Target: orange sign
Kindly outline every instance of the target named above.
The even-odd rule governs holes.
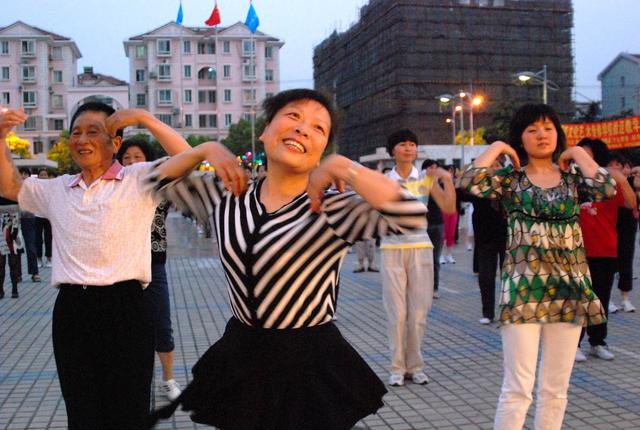
[[[600,139],[606,143],[611,150],[634,147],[640,147],[640,115],[623,119],[601,122],[573,124],[565,124],[562,126],[567,138],[567,146],[574,146],[584,137]]]

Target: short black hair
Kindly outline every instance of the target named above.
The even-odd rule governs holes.
[[[509,139],[509,143],[516,151],[523,165],[527,163],[528,157],[523,145],[522,138],[522,134],[528,126],[541,120],[550,120],[553,124],[557,133],[557,143],[556,148],[552,156],[553,160],[556,161],[561,153],[566,149],[566,137],[559,118],[557,114],[550,105],[542,104],[526,104],[518,109],[512,118],[510,124]]]
[[[407,141],[413,142],[418,146],[418,139],[415,133],[410,130],[406,129],[402,129],[395,132],[390,135],[387,140],[387,150],[390,156],[393,156],[393,150],[395,146],[399,143]]]
[[[20,168],[19,169],[19,173],[22,174],[28,174],[26,175],[31,176],[31,170],[27,167],[22,167]]]
[[[422,164],[421,169],[421,170],[425,170],[432,166],[433,165],[439,166],[439,164],[436,160],[430,159],[425,159]]]
[[[131,147],[138,147],[143,153],[145,157],[145,161],[154,161],[157,157],[154,150],[151,146],[145,139],[138,137],[132,137],[123,141],[116,155],[116,159],[121,163],[123,162],[123,157],[127,150]]]
[[[593,154],[593,158],[596,163],[601,167],[606,167],[612,159],[611,154],[605,142],[599,139],[584,138],[578,142],[577,146],[590,148]]]
[[[87,102],[79,107],[74,114],[71,119],[69,128],[70,132],[73,130],[73,127],[76,120],[81,114],[88,111],[93,112],[99,112],[106,113],[107,117],[111,115],[115,112],[114,108],[104,103],[100,102]],[[116,135],[123,138],[123,130],[117,130]]]
[[[332,143],[337,130],[337,116],[330,98],[318,91],[310,89],[293,89],[282,91],[265,99],[262,106],[264,111],[265,119],[267,124],[271,122],[279,110],[283,108],[288,104],[296,101],[305,100],[312,100],[318,102],[328,111],[331,122],[328,139],[328,144]]]
[[[630,160],[622,154],[620,153],[611,153],[609,163],[615,161],[619,163],[624,166],[626,164],[632,165],[630,164],[632,164]]]
[[[49,174],[49,170],[47,168],[41,167],[40,169],[39,167],[37,174],[38,172],[38,176],[41,172],[45,172],[48,176]]]

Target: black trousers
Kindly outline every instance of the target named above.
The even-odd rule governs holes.
[[[35,217],[36,239],[36,250],[37,258],[42,258],[43,255],[43,244],[45,249],[44,254],[46,257],[50,259],[52,254],[52,234],[51,225],[49,220],[45,218]]]
[[[629,223],[629,225],[618,225],[618,257],[619,265],[618,269],[619,273],[618,289],[624,292],[628,292],[632,290],[633,269],[633,264],[635,249],[635,245],[637,230],[637,221],[633,218],[633,224]]]
[[[596,258],[587,258],[591,275],[593,291],[599,298],[608,318],[608,310],[615,273],[617,270],[617,258],[613,257],[600,257]],[[607,322],[600,324],[586,327],[586,332],[589,337],[589,342],[591,346],[606,345],[605,340],[607,336]],[[583,327],[579,341],[582,341],[585,333],[585,329]]]
[[[475,247],[477,259],[478,271],[478,279],[481,296],[483,317],[487,318],[491,320],[495,319],[495,302],[496,280],[496,275],[498,264],[502,267],[504,260],[506,242],[494,238],[490,240],[476,236]]]
[[[125,281],[109,286],[62,285],[56,300],[53,313],[53,345],[60,385],[65,402],[70,430],[131,430],[144,428],[150,408],[150,390],[154,360],[152,319],[139,281]]]
[[[440,261],[440,257],[442,252],[444,237],[444,224],[437,224],[432,226],[430,224],[427,229],[427,232],[431,241],[433,245],[434,275],[434,291],[437,291],[439,286]]]
[[[6,264],[8,259],[9,270],[12,287],[12,293],[18,293],[19,272],[20,258],[18,254],[8,254],[6,255],[0,255],[0,291],[4,291],[3,287],[6,271]]]

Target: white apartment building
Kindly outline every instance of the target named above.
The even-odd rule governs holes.
[[[257,109],[264,98],[280,90],[279,51],[285,42],[258,31],[254,34],[252,47],[250,30],[242,23],[216,29],[208,27],[186,27],[170,22],[152,31],[133,37],[124,42],[124,49],[130,65],[130,106],[146,109],[185,135],[209,136],[215,139],[227,137],[228,127],[242,118],[249,119],[253,108]]]
[[[29,116],[26,123],[17,129],[18,134],[32,143],[31,152],[36,156],[46,153],[57,143],[61,131],[68,128],[70,117],[79,105],[89,100],[98,100],[107,102],[117,108],[128,108],[128,86],[126,82],[104,75],[94,74],[92,67],[85,68],[84,73],[77,75],[77,61],[82,55],[76,44],[72,39],[18,21],[5,27],[0,27],[0,105],[16,108],[23,107]]]

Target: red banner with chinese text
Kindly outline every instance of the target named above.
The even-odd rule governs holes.
[[[584,137],[601,139],[608,145],[609,149],[613,150],[640,146],[640,116],[626,118],[617,120],[590,123],[570,124],[563,124],[563,128],[567,138],[567,146],[575,146]]]

